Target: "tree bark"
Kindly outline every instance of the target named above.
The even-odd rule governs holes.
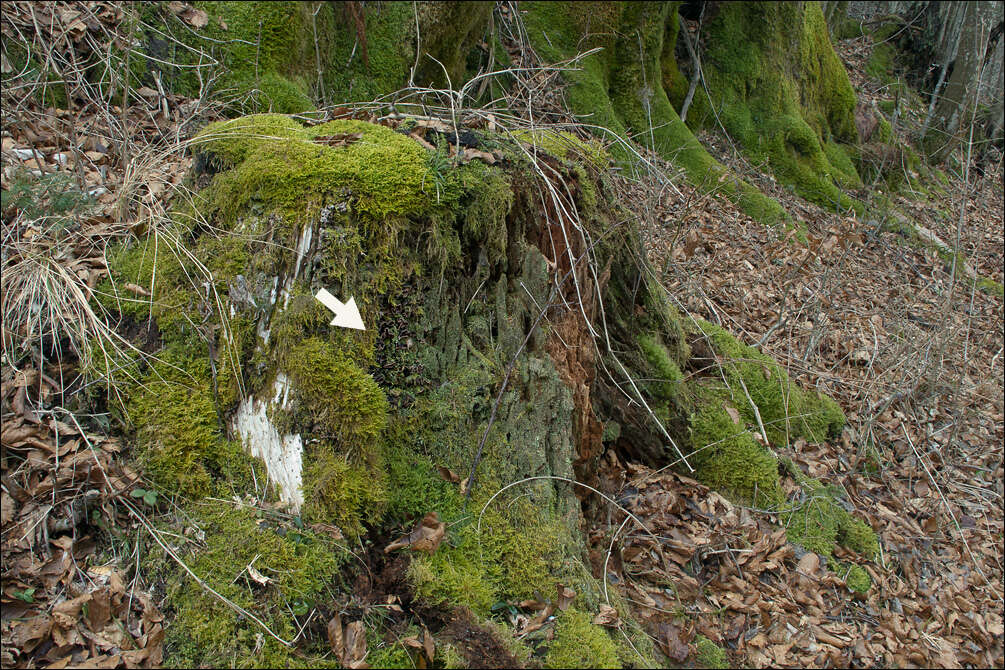
[[[925,130],[922,141],[929,159],[935,162],[942,162],[959,142],[959,133],[964,124],[965,112],[974,101],[988,33],[983,30],[980,9],[973,3],[960,3],[961,20],[961,31],[956,59],[951,76],[942,95],[936,104],[931,122]]]

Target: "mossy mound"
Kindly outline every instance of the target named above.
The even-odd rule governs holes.
[[[732,175],[707,152],[680,118],[667,96],[661,72],[665,54],[673,52],[677,31],[677,3],[572,2],[528,2],[525,23],[535,49],[549,62],[561,61],[599,46],[604,50],[583,60],[580,69],[563,73],[570,84],[566,96],[570,106],[604,141],[609,139],[603,128],[634,139],[639,145],[651,149],[684,168],[690,181],[704,189],[723,193],[754,219],[769,224],[786,221],[788,217],[779,204],[742,180]],[[616,159],[630,160],[628,153],[616,144],[611,150]]]
[[[604,447],[603,424],[622,426],[606,447],[629,452],[628,444],[641,444],[640,459],[663,465],[674,455],[665,438],[672,434],[686,450],[699,448],[698,475],[738,499],[779,502],[777,460],[734,417],[753,425],[760,415],[772,442],[826,439],[844,420],[834,401],[794,386],[779,365],[708,323],[688,327],[649,277],[637,232],[627,227],[595,160],[551,157],[578,209],[581,237],[570,241],[569,254],[593,254],[606,311],[601,313],[588,267],[575,268],[579,285],[554,282],[567,257],[550,258],[558,230],[546,217],[524,153],[499,135],[481,138],[508,157],[502,165],[456,164],[390,128],[349,120],[304,127],[286,116],[260,115],[214,124],[196,138],[195,196],[176,208],[173,222],[110,254],[110,282],[150,285],[153,295],[141,302],[101,301],[137,323],[151,317],[160,363],[131,362],[139,384],[123,389],[139,452],[159,486],[193,500],[192,519],[206,527],[207,545],[227,541],[226,529],[203,517],[202,495],[230,498],[254,491],[267,501],[286,500],[298,538],[303,527],[336,528],[353,541],[404,534],[431,511],[448,526],[447,536],[434,553],[412,557],[407,573],[417,599],[444,612],[459,606],[485,619],[497,604],[549,597],[559,582],[575,589],[579,614],[565,614],[569,622],[585,620],[601,654],[615,653],[617,663],[649,662],[656,652],[626,612],[621,616],[636,650],[587,623],[601,601],[599,583],[590,575],[579,527],[596,502],[581,504],[568,480],[591,482]],[[313,297],[321,287],[358,303],[367,331],[332,328],[330,313]],[[169,658],[193,658],[214,644],[209,638],[181,633],[169,645]],[[641,380],[631,396],[598,370],[601,366]],[[714,376],[693,374],[699,340],[710,352]],[[171,609],[180,632],[196,611],[181,604]],[[338,592],[344,579],[332,563],[320,579]],[[603,348],[589,333],[582,316],[608,329]],[[283,616],[251,589],[266,622]],[[233,579],[246,565],[203,565]],[[323,641],[311,638],[298,647],[308,658]],[[310,607],[321,594],[314,588],[299,601]],[[245,621],[241,640],[254,639],[255,626]],[[564,139],[535,137],[541,150]],[[267,464],[241,453],[240,442]],[[156,406],[170,392],[171,409]]]
[[[618,645],[611,638],[607,631],[592,623],[590,615],[570,607],[567,611],[560,613],[553,640],[551,642],[543,664],[545,668],[619,668],[623,667],[618,654]]]
[[[862,183],[847,153],[859,142],[854,120],[856,97],[840,60],[833,50],[824,17],[819,4],[767,3],[714,3],[702,26],[703,45],[702,64],[708,92],[699,85],[687,122],[693,128],[722,126],[755,162],[765,164],[782,182],[791,185],[800,196],[830,209],[862,208],[842,191],[843,187],[860,187]],[[687,88],[687,80],[666,60],[664,74],[669,96],[675,106],[682,104]]]
[[[700,634],[696,636],[694,643],[695,650],[694,659],[699,667],[718,670],[727,670],[730,666],[725,650],[704,636]]]
[[[527,335],[541,305],[553,299],[537,193],[516,147],[486,136],[510,156],[506,169],[477,162],[458,166],[390,128],[353,121],[336,121],[307,128],[281,115],[259,115],[213,124],[196,137],[195,195],[174,211],[173,221],[110,253],[110,276],[101,303],[137,323],[149,320],[161,363],[131,362],[138,384],[125,390],[125,408],[144,462],[160,488],[193,500],[189,514],[204,530],[209,551],[234,539],[200,500],[209,493],[229,499],[253,491],[273,504],[289,481],[242,452],[239,444],[263,454],[270,432],[286,460],[301,459],[300,505],[287,525],[336,527],[351,539],[400,534],[430,511],[448,524],[447,538],[433,554],[414,557],[408,572],[417,597],[432,608],[465,607],[479,617],[490,617],[494,604],[548,596],[560,582],[577,590],[583,610],[599,606],[599,587],[587,568],[579,529],[581,509],[571,487],[542,477],[573,478],[577,457],[574,390],[555,366],[544,325]],[[189,663],[215,659],[216,642],[204,632],[206,611],[187,596],[170,608],[178,634],[169,640],[168,659]],[[596,164],[561,163],[592,235],[610,223],[596,190]],[[332,328],[329,312],[313,297],[319,288],[357,300],[367,331]],[[254,556],[223,557],[200,564],[208,583],[239,573]],[[439,468],[466,475],[483,443],[469,501]],[[111,283],[149,286],[153,295],[142,301],[115,301]],[[253,660],[256,625],[236,620],[240,657]],[[254,587],[249,595],[267,623],[283,614]],[[337,591],[342,579],[329,561],[315,577]],[[535,478],[498,496],[476,517],[499,487],[528,477]],[[312,586],[298,600],[312,608],[322,593]],[[653,653],[639,629],[631,628],[637,648]],[[500,383],[518,351],[507,390],[500,395]],[[258,416],[253,439],[239,417]],[[297,645],[310,658],[313,640]],[[169,393],[170,409],[156,406]]]

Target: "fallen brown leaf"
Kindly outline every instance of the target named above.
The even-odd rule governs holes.
[[[576,595],[576,592],[570,588],[558,583],[557,589],[558,593],[556,603],[559,610],[564,611],[569,607]]]
[[[411,533],[386,546],[383,552],[388,553],[397,549],[408,547],[415,551],[423,551],[430,554],[434,553],[444,538],[446,531],[446,524],[440,521],[436,512],[430,512],[418,523]]]
[[[617,610],[610,605],[602,604],[599,609],[599,611],[593,620],[593,624],[595,625],[616,627],[619,622],[619,615]]]

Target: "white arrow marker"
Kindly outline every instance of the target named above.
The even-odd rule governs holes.
[[[345,304],[342,303],[325,289],[321,288],[315,297],[332,311],[335,315],[330,325],[359,330],[366,330],[358,309],[352,296]]]

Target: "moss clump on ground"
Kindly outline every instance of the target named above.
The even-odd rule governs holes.
[[[699,319],[699,327],[719,358],[721,370],[729,384],[730,396],[735,407],[748,423],[756,424],[755,404],[769,440],[775,445],[788,445],[792,440],[802,437],[811,442],[819,442],[839,434],[845,421],[843,412],[834,400],[819,392],[804,391],[791,381],[785,371],[770,357],[740,342],[732,335],[720,327]]]
[[[984,277],[978,279],[977,284],[978,288],[988,294],[1000,298],[1005,297],[1005,287],[1000,283],[992,279]]]
[[[787,528],[789,540],[829,558],[838,544],[873,559],[879,550],[877,537],[868,525],[852,516],[840,503],[838,493],[805,476],[789,461],[779,462],[773,451],[754,436],[760,432],[758,414],[771,444],[785,445],[798,438],[819,442],[837,435],[844,423],[844,416],[837,404],[827,396],[802,390],[790,380],[784,370],[771,358],[738,342],[729,332],[699,319],[700,337],[706,338],[715,357],[720,380],[713,376],[689,384],[687,389],[695,408],[688,420],[692,455],[689,462],[696,468],[698,479],[742,502],[780,511],[780,524]],[[786,501],[779,480],[780,464],[802,485],[802,497]]]
[[[694,661],[699,667],[711,669],[722,670],[728,669],[730,666],[725,650],[704,636],[699,634],[695,638],[694,642],[695,650]]]
[[[789,460],[783,458],[783,466],[802,488],[800,496],[787,502],[779,520],[786,527],[788,540],[825,557],[832,571],[845,578],[847,586],[855,592],[866,592],[871,584],[871,579],[866,571],[857,565],[840,563],[833,555],[835,547],[839,545],[856,553],[868,560],[874,560],[880,552],[878,536],[868,524],[852,515],[842,504],[840,490],[826,486],[818,480],[807,477]]]
[[[737,499],[750,502],[759,507],[771,507],[779,505],[783,499],[779,483],[778,463],[771,452],[757,441],[747,427],[736,422],[726,408],[731,405],[727,392],[722,387],[709,387],[700,391],[696,400],[698,410],[690,416],[689,426],[692,456],[688,460],[696,470],[698,478],[709,486]]]
[[[545,668],[621,668],[622,664],[618,655],[618,645],[611,638],[607,631],[601,627],[593,624],[589,614],[571,607],[564,612],[559,613],[554,638],[551,643],[543,664]]]
[[[208,501],[186,507],[187,516],[205,539],[204,545],[183,558],[192,571],[210,587],[261,619],[279,636],[290,641],[297,634],[296,623],[289,615],[289,610],[306,615],[316,604],[331,602],[330,584],[349,554],[307,531],[288,532],[274,521],[261,517],[254,508],[222,501]],[[205,591],[167,557],[163,557],[160,569],[168,580],[168,608],[175,615],[165,643],[165,665],[174,667],[227,666],[245,667],[302,665],[303,659],[294,660],[287,648]],[[270,582],[263,586],[250,578],[247,565],[251,565]],[[318,657],[326,651],[318,649]]]
[[[857,565],[853,565],[848,569],[848,573],[845,579],[847,587],[853,592],[861,594],[866,593],[871,588],[872,582],[871,577],[865,569]]]
[[[840,494],[825,487],[815,480],[805,478],[802,482],[803,500],[791,501],[781,519],[786,527],[789,540],[809,550],[828,557],[838,544],[854,551],[871,560],[879,553],[878,539],[874,531],[862,521],[853,517],[839,502]]]
[[[300,511],[305,521],[335,524],[349,536],[357,537],[364,531],[363,520],[373,523],[382,518],[387,497],[384,482],[385,476],[379,467],[355,465],[344,455],[335,453],[329,445],[311,445],[305,451],[302,489],[305,503]]]
[[[891,79],[891,73],[894,62],[894,58],[896,51],[893,45],[885,43],[881,43],[875,45],[870,56],[865,65],[865,72],[871,78],[884,83],[888,83]]]

